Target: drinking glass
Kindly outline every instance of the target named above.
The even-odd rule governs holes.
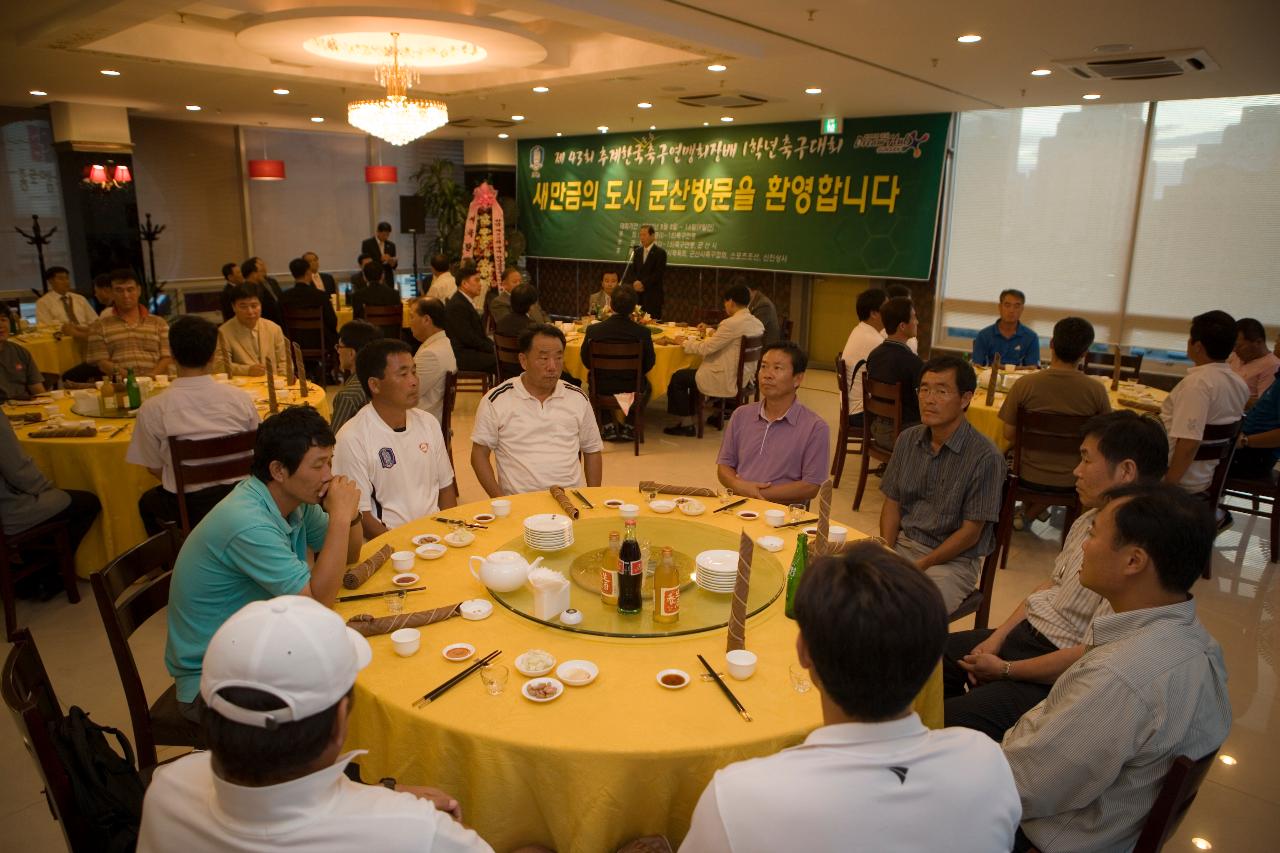
[[[796,522],[801,520],[804,516],[807,510],[805,504],[799,503],[793,503],[788,505],[789,518],[789,522]]]
[[[724,489],[719,498],[721,505],[725,505],[732,502],[736,498],[734,491],[731,489]]]
[[[807,693],[812,687],[812,683],[807,669],[798,663],[789,665],[789,672],[791,684],[794,690],[799,693]]]
[[[398,615],[403,612],[406,593],[403,591],[393,591],[388,593],[384,596],[389,614],[394,615]]]
[[[485,688],[490,695],[498,695],[502,693],[508,680],[509,670],[505,665],[493,664],[487,664],[480,669],[481,680]]]

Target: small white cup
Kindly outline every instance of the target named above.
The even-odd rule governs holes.
[[[414,654],[419,650],[421,633],[417,628],[402,628],[392,633],[390,637],[395,653],[403,657],[408,657]]]
[[[500,518],[509,516],[511,511],[512,503],[510,499],[500,498],[491,501],[491,507],[494,515]]]
[[[392,564],[397,571],[404,572],[414,568],[414,552],[406,550],[394,552],[391,556]]]
[[[757,661],[757,655],[747,650],[740,649],[727,652],[725,657],[727,670],[730,676],[737,680],[744,680],[750,678],[755,672]]]
[[[624,519],[633,519],[637,517],[639,513],[639,505],[627,503],[619,507],[619,515]]]
[[[770,526],[777,527],[781,526],[785,522],[786,516],[786,511],[778,509],[769,509],[764,512],[764,517],[766,521]]]
[[[837,546],[843,545],[847,539],[848,530],[844,527],[835,525],[830,525],[828,533],[828,541],[830,545]]]

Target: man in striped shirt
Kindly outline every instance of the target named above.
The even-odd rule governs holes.
[[[1132,850],[1171,764],[1181,754],[1197,761],[1218,749],[1229,731],[1232,719],[1222,649],[1197,620],[1195,602],[1189,591],[1211,557],[1215,526],[1211,506],[1178,488],[1164,483],[1128,485],[1111,491],[1084,544],[1081,583],[1108,601],[1115,613],[1096,616],[1087,634],[1085,655],[1058,678],[1046,699],[1021,718],[1001,743],[1017,783],[1024,814],[1014,851],[1036,848],[1044,853]]]
[[[138,375],[153,376],[167,372],[169,365],[173,363],[168,342],[168,325],[164,320],[147,312],[139,302],[140,289],[132,271],[122,269],[110,273],[114,301],[112,313],[104,316],[90,327],[85,361],[96,366],[105,376],[124,375],[131,367]]]
[[[1025,713],[1044,699],[1057,677],[1084,654],[1083,635],[1094,616],[1112,612],[1109,604],[1098,594],[1082,586],[1079,575],[1083,557],[1082,548],[1107,489],[1136,482],[1158,482],[1167,469],[1168,442],[1158,422],[1125,410],[1100,415],[1087,422],[1074,474],[1080,502],[1088,510],[1075,521],[1054,564],[1053,574],[1024,600],[996,630],[980,629],[951,633],[944,658],[945,716],[947,726],[964,726],[982,731],[997,741]]]

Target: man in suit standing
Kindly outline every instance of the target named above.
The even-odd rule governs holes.
[[[643,225],[639,232],[640,245],[633,250],[631,261],[631,267],[633,278],[633,287],[639,297],[640,304],[654,319],[662,317],[663,299],[663,282],[667,261],[667,252],[655,243],[655,232],[652,225]]]
[[[380,261],[384,267],[385,280],[390,284],[394,285],[395,268],[398,264],[395,244],[389,240],[393,228],[390,223],[384,221],[377,224],[375,236],[365,239],[361,246],[361,253],[368,255],[375,261]]]
[[[320,272],[318,255],[313,251],[307,251],[301,256],[309,265],[309,276],[312,283],[317,289],[323,289],[330,297],[337,294],[336,282],[331,274]]]
[[[463,371],[493,372],[496,366],[496,358],[492,342],[485,336],[483,320],[473,301],[480,295],[481,287],[478,271],[473,266],[463,266],[457,274],[458,289],[446,303],[445,318],[445,331],[453,348],[458,368]]]

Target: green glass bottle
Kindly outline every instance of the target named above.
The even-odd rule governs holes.
[[[806,534],[802,532],[798,535],[797,544],[788,573],[787,580],[785,606],[785,617],[795,619],[795,599],[796,593],[807,565],[807,548],[808,538]]]
[[[141,404],[141,395],[139,386],[133,368],[128,368],[125,384],[129,410],[135,410],[139,408]]]

